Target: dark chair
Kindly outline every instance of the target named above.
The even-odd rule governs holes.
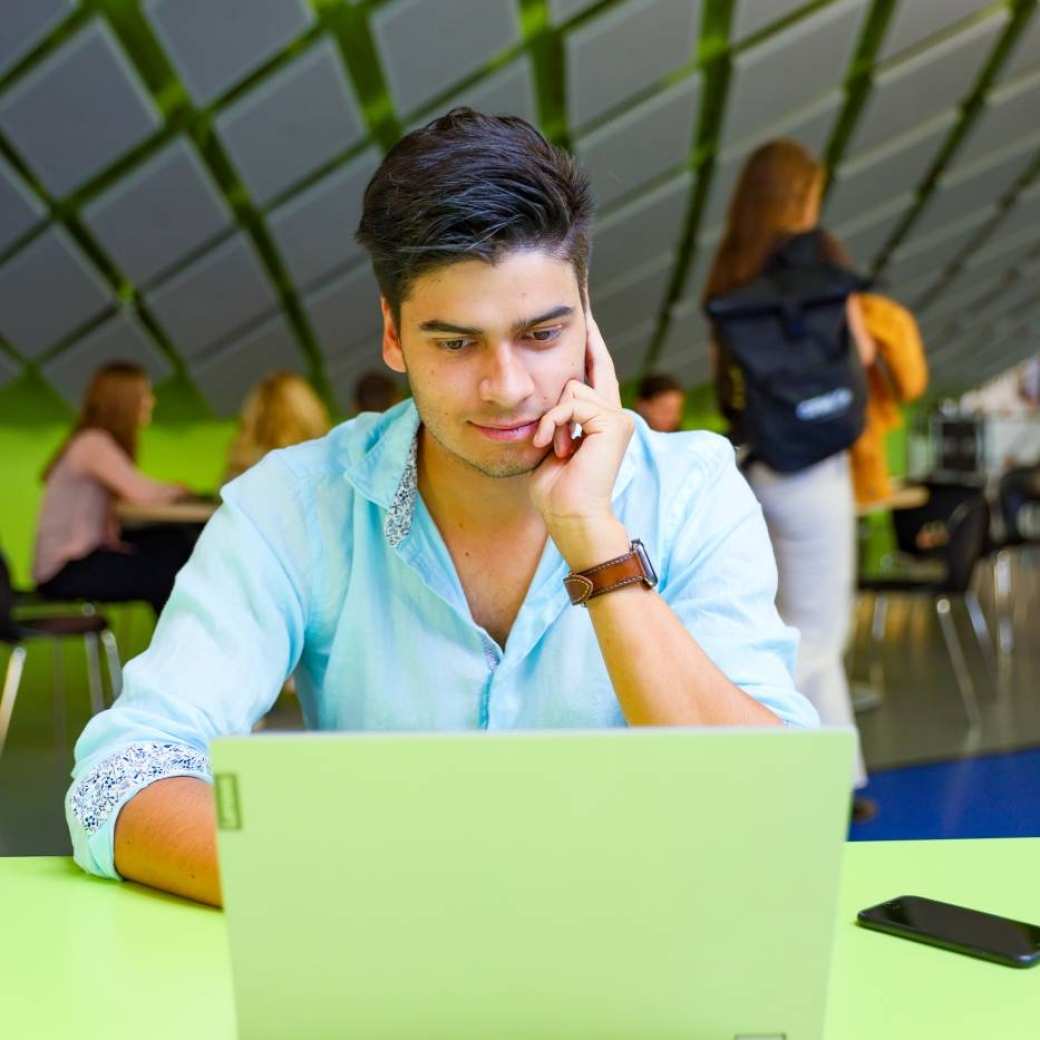
[[[0,757],[3,752],[20,685],[29,642],[51,639],[60,650],[61,641],[71,638],[83,638],[87,659],[87,672],[92,713],[96,714],[105,708],[99,653],[99,644],[105,648],[113,701],[120,693],[121,667],[115,637],[105,617],[97,613],[91,604],[82,604],[79,613],[60,613],[52,607],[46,612],[25,616],[15,610],[16,606],[25,604],[27,597],[15,596],[6,562],[0,554],[0,643],[7,644],[11,649],[0,697]]]
[[[1013,649],[1012,586],[1014,551],[1024,547],[1040,545],[1040,465],[1012,468],[1001,477],[997,491],[997,504],[1003,528],[1002,535],[991,548],[994,598],[997,617],[998,645],[1002,655],[1009,655]]]
[[[883,638],[885,609],[888,597],[897,595],[929,598],[933,602],[967,716],[973,729],[981,722],[977,698],[952,613],[954,604],[964,604],[981,648],[989,655],[988,627],[976,597],[970,586],[975,569],[985,553],[989,537],[990,509],[984,495],[976,489],[967,494],[955,492],[947,496],[941,492],[922,507],[894,512],[893,519],[900,550],[913,557],[929,559],[938,566],[934,575],[908,574],[859,579],[859,590],[875,596],[872,636],[876,645]],[[917,536],[926,526],[940,523],[945,533],[941,544],[922,547]],[[944,519],[940,519],[946,508],[950,510]]]

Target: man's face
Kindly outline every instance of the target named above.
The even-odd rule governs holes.
[[[639,400],[634,406],[652,429],[664,432],[674,432],[680,429],[683,412],[685,394],[679,390],[669,390],[657,394],[652,397]]]
[[[578,283],[571,264],[538,250],[517,250],[494,265],[471,259],[439,268],[417,279],[402,304],[398,330],[384,300],[384,359],[393,370],[406,372],[421,420],[438,445],[448,453],[489,477],[517,477],[536,468],[552,447],[534,447],[531,442],[540,416],[556,404],[568,380],[585,378],[586,325]]]

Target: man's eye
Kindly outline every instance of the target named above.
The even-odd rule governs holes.
[[[463,349],[470,341],[466,339],[460,338],[459,339],[441,340],[439,342],[440,347],[450,352],[457,352]]]
[[[529,335],[538,342],[548,342],[556,338],[561,331],[561,327],[552,327],[554,328],[532,330]]]

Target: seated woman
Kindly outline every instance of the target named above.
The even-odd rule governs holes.
[[[147,601],[159,615],[173,587],[175,576],[191,554],[194,540],[190,532],[165,526],[123,532],[113,506],[118,499],[138,504],[166,504],[189,494],[185,486],[154,481],[135,468],[139,430],[149,423],[155,400],[147,373],[134,363],[114,362],[99,368],[89,385],[78,422],[41,474],[46,486],[40,514],[33,567],[33,578],[41,595],[57,599],[95,599],[110,602]]]
[[[230,448],[224,482],[230,481],[257,463],[271,450],[287,447],[324,436],[331,426],[326,407],[311,386],[303,377],[287,370],[270,374],[253,388],[246,400],[239,421],[240,429]]]

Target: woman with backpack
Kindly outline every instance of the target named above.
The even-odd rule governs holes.
[[[703,301],[713,328],[713,358],[720,409],[729,422],[731,439],[748,450],[745,474],[761,504],[773,544],[779,575],[777,605],[783,619],[801,632],[796,681],[799,689],[814,703],[825,725],[855,725],[843,659],[852,611],[855,579],[855,511],[848,450],[862,431],[866,392],[864,367],[874,361],[875,345],[867,329],[857,291],[866,287],[837,241],[818,226],[825,170],[797,141],[782,139],[762,145],[747,159],[730,203],[726,227],[710,271]],[[853,798],[853,818],[868,819],[877,810],[867,799]],[[867,784],[862,754],[858,751],[853,788]]]

